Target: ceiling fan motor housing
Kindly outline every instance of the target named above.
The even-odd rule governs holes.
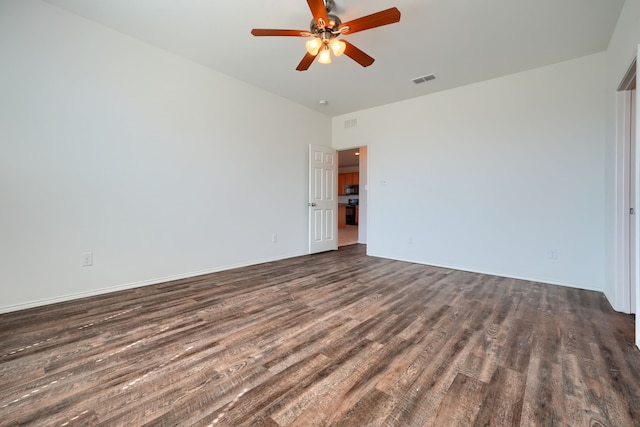
[[[341,19],[337,16],[333,14],[328,14],[329,21],[324,28],[324,31],[320,29],[315,21],[311,19],[310,26],[310,32],[314,34],[319,34],[327,31],[332,32],[337,31],[339,27],[342,23]]]

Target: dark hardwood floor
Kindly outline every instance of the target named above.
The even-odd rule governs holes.
[[[601,293],[444,269],[364,256],[364,246],[352,245],[334,252],[302,257],[7,314],[0,315],[0,425],[115,426],[227,426],[250,425],[279,426],[624,426],[640,425],[640,352],[634,347],[634,317],[614,312]]]

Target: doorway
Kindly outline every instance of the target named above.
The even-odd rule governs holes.
[[[338,182],[337,186],[338,202],[338,247],[355,244],[366,244],[367,210],[367,159],[368,151],[366,146],[338,151]]]

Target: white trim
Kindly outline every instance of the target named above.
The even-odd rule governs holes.
[[[127,290],[179,280],[244,267],[291,258],[307,255],[306,253],[302,252],[280,257],[268,258],[260,260],[256,260],[246,263],[238,264],[186,273],[179,274],[158,278],[123,284],[95,290],[70,294],[7,306],[0,306],[0,314],[33,308],[58,303],[71,301],[83,298],[101,295],[124,290]]]
[[[637,69],[637,58],[634,59],[628,68],[623,79],[617,89],[619,91],[626,91],[633,87],[634,87],[634,80],[636,79]]]

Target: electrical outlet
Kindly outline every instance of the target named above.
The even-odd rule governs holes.
[[[558,258],[558,251],[555,249],[553,249],[549,251],[549,259],[553,260],[557,260]]]
[[[82,264],[80,264],[84,267],[93,265],[93,255],[91,252],[87,252],[82,254]]]
[[[278,236],[275,232],[273,235],[272,233],[272,243],[277,243],[278,241]]]

